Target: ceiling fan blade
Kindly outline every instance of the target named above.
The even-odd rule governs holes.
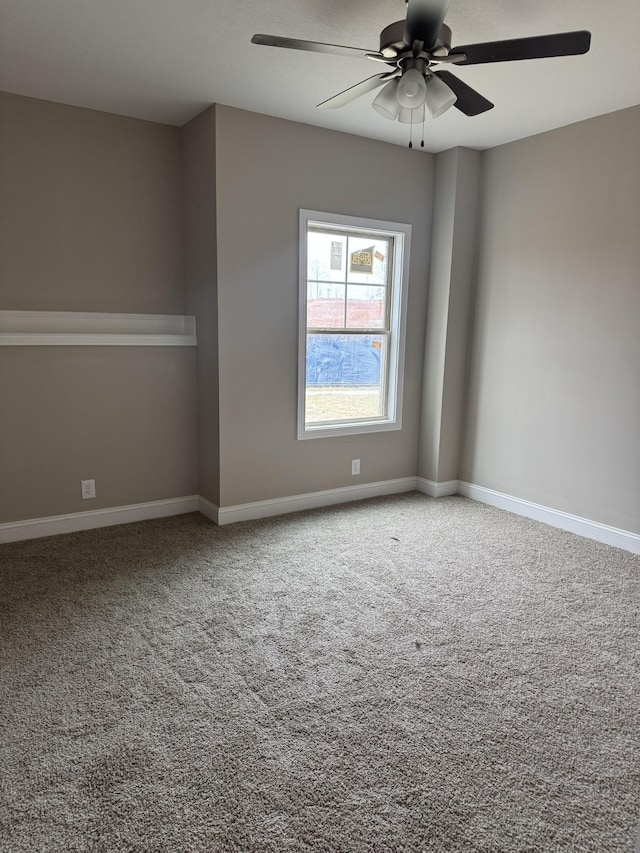
[[[341,107],[347,104],[361,96],[379,87],[392,78],[398,76],[395,71],[390,73],[375,75],[360,82],[325,101],[318,104],[318,108],[329,109],[333,109]]]
[[[424,49],[429,50],[435,45],[451,0],[408,0],[404,37],[404,43],[411,47],[415,41],[423,42]]]
[[[254,34],[251,40],[253,44],[270,46],[305,51],[328,54],[347,56],[357,58],[362,58],[382,56],[379,52],[360,48],[301,40],[265,34]]]
[[[465,54],[466,58],[455,64],[460,65],[467,65],[488,63],[584,54],[589,51],[591,35],[587,30],[500,41],[457,46],[450,51],[450,56]]]
[[[434,72],[457,96],[457,100],[454,106],[468,116],[476,116],[493,108],[494,104],[489,101],[468,85],[450,72],[443,70]]]

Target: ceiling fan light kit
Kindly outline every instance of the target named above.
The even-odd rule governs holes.
[[[405,69],[400,79],[397,90],[397,98],[401,107],[408,109],[415,109],[423,105],[425,101],[426,91],[426,83],[424,75],[417,67]]]
[[[398,121],[403,124],[414,125],[420,124],[425,121],[426,113],[424,105],[412,110],[410,109],[400,108],[398,116]]]
[[[384,86],[372,102],[373,109],[385,118],[411,124],[424,121],[425,105],[432,117],[437,118],[453,105],[466,116],[475,116],[491,110],[494,105],[457,76],[445,69],[436,69],[440,64],[470,65],[585,54],[590,48],[591,35],[586,30],[451,47],[453,31],[443,22],[451,0],[406,0],[407,18],[393,23],[381,30],[379,51],[259,34],[253,36],[252,43],[283,48],[368,59],[386,64],[390,70],[367,79],[322,102],[319,107],[332,109],[344,106],[359,97]]]
[[[426,105],[432,117],[436,118],[440,116],[456,103],[457,97],[450,87],[440,78],[434,74],[430,76],[426,86],[426,94],[425,92]]]
[[[399,79],[396,77],[385,85],[378,94],[372,103],[373,108],[381,115],[386,118],[392,120],[397,119],[400,109],[400,105],[398,101],[397,94]]]

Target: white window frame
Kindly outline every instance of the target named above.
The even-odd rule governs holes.
[[[398,223],[301,209],[299,220],[299,342],[297,440],[336,436],[341,436],[397,430],[402,429],[402,412],[407,306],[410,259],[411,224]],[[336,230],[357,232],[368,231],[394,238],[394,254],[392,272],[390,310],[390,333],[386,416],[380,418],[355,422],[314,425],[305,425],[307,315],[307,230],[310,225],[336,227]]]

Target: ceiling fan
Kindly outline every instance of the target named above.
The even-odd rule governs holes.
[[[318,104],[319,108],[332,109],[344,106],[357,98],[383,86],[371,106],[386,118],[412,124],[424,120],[426,108],[433,117],[441,116],[449,107],[454,106],[467,116],[476,116],[491,109],[495,105],[449,71],[437,69],[441,65],[468,65],[583,54],[589,50],[591,35],[587,30],[465,45],[451,47],[452,30],[443,22],[451,0],[405,0],[407,8],[406,19],[389,24],[380,34],[380,47],[378,51],[256,33],[251,40],[254,44],[367,59],[386,64],[391,70],[370,77]]]

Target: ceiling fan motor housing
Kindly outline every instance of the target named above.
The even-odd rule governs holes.
[[[411,46],[407,46],[404,42],[405,20],[401,20],[393,23],[384,28],[380,34],[380,53],[388,59],[395,59],[401,54],[409,50]],[[434,47],[430,52],[436,55],[447,55],[451,47],[452,35],[451,29],[444,23],[440,30],[438,39]]]

